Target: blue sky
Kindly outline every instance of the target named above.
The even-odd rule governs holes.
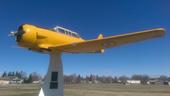
[[[63,26],[67,28],[75,31],[79,33],[82,37],[86,39],[90,39],[97,38],[98,34],[102,33],[105,36],[120,34],[131,32],[141,31],[147,29],[157,28],[162,27],[167,30],[165,38],[154,39],[145,41],[122,46],[109,49],[103,54],[63,54],[62,58],[64,66],[64,74],[71,74],[75,73],[83,75],[95,74],[102,75],[107,75],[116,76],[125,75],[130,76],[133,74],[147,74],[152,76],[165,75],[170,76],[170,36],[169,32],[170,28],[170,1],[168,0],[30,0],[26,1],[22,0],[0,0],[0,40],[1,44],[0,57],[0,72],[7,71],[12,71],[21,70],[25,71],[29,73],[35,71],[41,74],[46,74],[47,68],[49,61],[49,56],[47,55],[37,53],[20,48],[14,47],[17,46],[14,39],[7,36],[11,30],[16,30],[19,25],[26,23],[36,25],[47,28],[51,28],[57,25]]]

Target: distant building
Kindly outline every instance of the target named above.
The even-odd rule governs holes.
[[[10,82],[9,78],[0,78],[0,85],[6,85],[10,83]]]
[[[115,81],[118,83],[122,83],[122,81],[120,80]]]
[[[40,80],[36,81],[31,82],[34,84],[41,84],[43,82]]]
[[[10,84],[22,84],[23,82],[23,80],[16,77],[15,77],[10,80]]]
[[[146,82],[148,83],[146,84],[150,85],[154,85],[158,84],[158,80],[150,80]]]
[[[13,76],[9,76],[11,77],[4,77],[0,78],[0,85],[14,84],[22,84],[23,82],[23,80]]]
[[[161,80],[156,79],[154,80],[150,80],[146,83],[149,85],[170,85],[170,82]]]
[[[141,84],[141,81],[139,80],[128,80],[127,79],[126,84]]]

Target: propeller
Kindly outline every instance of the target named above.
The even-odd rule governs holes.
[[[10,47],[12,48],[22,48],[22,47],[14,45],[12,46]]]
[[[18,36],[17,35],[17,31],[12,31],[7,35],[10,37]]]
[[[23,25],[20,25],[17,30],[18,31],[11,31],[9,35],[7,36],[14,37],[15,37],[16,41],[16,42],[20,42],[20,41],[22,37],[22,36],[25,32],[23,28]]]

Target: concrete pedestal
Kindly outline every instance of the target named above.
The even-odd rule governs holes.
[[[47,74],[45,78],[45,79],[42,89],[40,91],[39,96],[64,96],[64,87],[63,72],[63,67],[61,59],[61,52],[53,51],[55,52],[51,52],[50,55],[50,62]]]

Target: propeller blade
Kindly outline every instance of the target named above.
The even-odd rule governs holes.
[[[11,46],[11,48],[19,48],[19,49],[24,47],[17,46],[13,45],[15,46]]]
[[[8,34],[9,37],[14,36],[16,36],[17,32],[11,31],[10,34]]]

